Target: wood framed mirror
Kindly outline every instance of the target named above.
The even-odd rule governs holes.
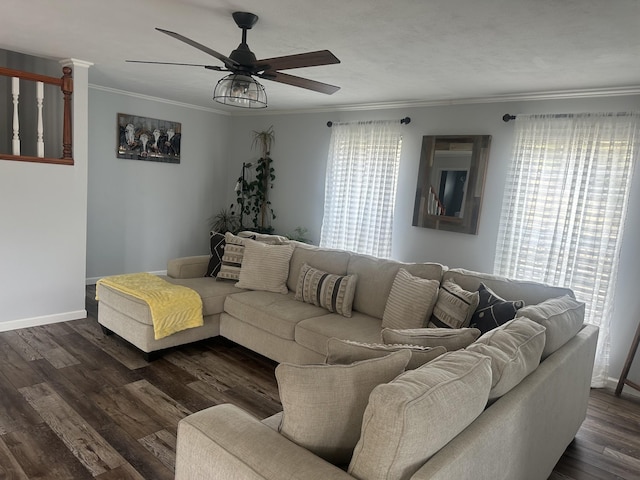
[[[491,135],[467,135],[433,136],[429,135],[423,137],[413,215],[413,226],[471,234],[477,234],[491,139]]]

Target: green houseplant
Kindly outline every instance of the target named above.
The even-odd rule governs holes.
[[[255,164],[255,177],[252,181],[242,180],[242,185],[238,192],[237,203],[242,214],[251,218],[252,226],[248,228],[261,233],[272,233],[271,220],[276,218],[269,199],[269,191],[273,186],[273,182],[276,178],[272,164],[273,160],[270,156],[271,147],[275,141],[275,134],[271,125],[267,130],[253,132],[252,148],[259,147],[261,154],[259,159]]]

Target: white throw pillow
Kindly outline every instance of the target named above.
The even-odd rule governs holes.
[[[538,367],[545,344],[545,327],[525,317],[521,317],[510,321],[484,334],[475,342],[465,349],[483,354],[491,357],[492,387],[489,397],[490,402],[505,394],[513,388]]]
[[[426,326],[433,310],[434,305],[438,297],[439,281],[412,276],[406,269],[400,268],[396,275],[389,295],[386,304],[382,319],[382,327],[395,329],[418,328]]]
[[[585,310],[585,304],[568,295],[565,296],[549,299],[536,305],[525,306],[516,312],[516,317],[526,317],[538,323],[546,328],[546,341],[542,357],[542,361],[562,346],[580,331],[584,322]]]
[[[404,350],[392,353],[384,357],[361,361],[348,365],[300,365],[281,363],[275,370],[283,412],[282,420],[279,430],[285,437],[328,461],[337,465],[343,465],[348,463],[360,435],[363,414],[371,392],[379,384],[389,382],[403,372],[411,356],[409,351]]]
[[[407,480],[433,455],[475,420],[484,411],[491,386],[491,359],[475,352],[460,351],[447,353],[417,369],[406,372],[391,382],[377,386],[371,393],[362,422],[362,432],[347,472],[360,480]]]
[[[245,243],[243,259],[240,271],[239,280],[235,285],[236,287],[254,290],[260,290],[285,294],[289,292],[286,283],[289,271],[289,264],[294,249],[294,245],[269,245],[251,240],[246,240]]]

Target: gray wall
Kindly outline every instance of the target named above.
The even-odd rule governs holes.
[[[242,161],[256,161],[259,152],[251,150],[251,131],[274,127],[276,140],[272,153],[277,176],[271,198],[277,217],[273,223],[277,233],[289,233],[297,226],[307,227],[314,242],[319,240],[323,211],[325,167],[331,131],[326,125],[327,121],[349,121],[369,119],[398,119],[409,115],[413,121],[403,128],[404,134],[394,226],[392,257],[404,261],[432,261],[487,272],[492,272],[506,172],[509,164],[513,139],[514,123],[503,123],[502,114],[619,111],[631,111],[640,109],[640,96],[459,105],[371,111],[243,116],[232,118],[233,130],[227,194],[228,203],[233,200],[232,184],[240,173]],[[493,135],[478,236],[413,227],[411,223],[422,135],[486,134]],[[640,257],[636,252],[640,239],[640,174],[635,174],[633,181],[625,235],[621,255],[619,281],[617,286],[611,335],[612,339],[610,376],[618,377],[640,316],[640,300],[633,286],[640,284]],[[640,358],[634,364],[632,376],[640,380]]]
[[[180,256],[208,253],[208,219],[225,203],[228,158],[230,118],[207,110],[149,100],[95,88],[90,88],[89,145],[87,277],[91,283],[101,276],[144,271],[164,271],[168,259]],[[181,164],[176,164],[120,159],[116,157],[117,131],[117,113],[123,113],[182,123]]]

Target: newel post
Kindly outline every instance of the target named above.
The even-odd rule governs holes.
[[[63,133],[63,159],[73,159],[72,150],[72,121],[71,98],[73,91],[73,86],[72,69],[66,65],[63,69],[63,73],[61,89],[64,96],[64,110]]]

